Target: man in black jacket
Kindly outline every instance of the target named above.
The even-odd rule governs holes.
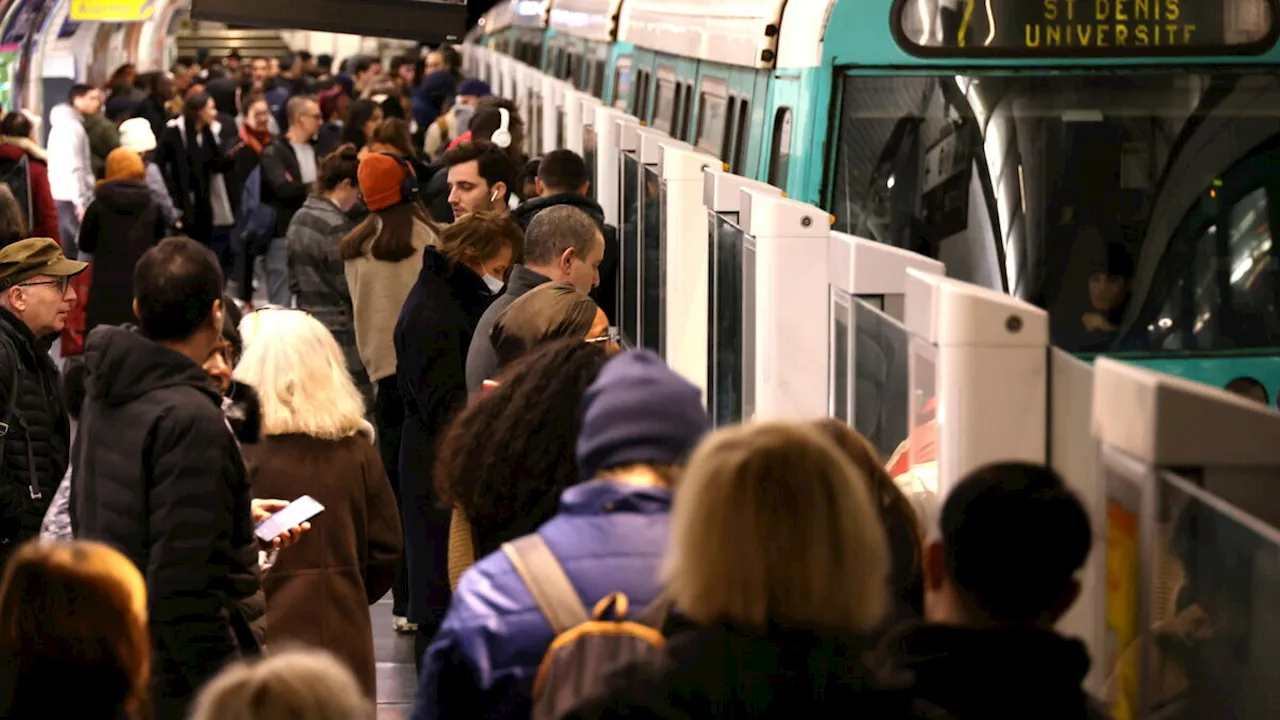
[[[604,255],[599,267],[599,277],[597,285],[590,294],[614,325],[618,323],[619,263],[620,249],[616,227],[606,224],[603,211],[599,204],[587,196],[591,185],[589,171],[584,159],[571,150],[561,149],[546,154],[540,160],[537,176],[538,197],[527,200],[512,212],[513,219],[527,230],[532,219],[545,209],[560,206],[574,207],[588,214],[600,228],[604,239]]]
[[[887,634],[877,655],[889,684],[907,682],[921,712],[960,718],[1043,718],[1080,720],[1105,718],[1105,713],[1081,687],[1091,663],[1087,649],[1080,641],[1059,635],[1053,627],[1079,596],[1081,587],[1076,575],[1084,566],[1093,542],[1088,514],[1081,502],[1051,468],[1023,463],[1001,463],[980,468],[966,476],[949,494],[938,521],[941,539],[928,544],[923,556],[926,622],[907,622]]]
[[[207,248],[188,238],[168,238],[147,252],[137,264],[134,276],[134,305],[140,328],[101,326],[90,333],[84,354],[89,376],[76,444],[70,510],[76,537],[106,541],[134,561],[147,578],[152,644],[153,691],[157,720],[182,718],[195,691],[230,659],[259,650],[240,605],[260,589],[247,474],[239,447],[221,411],[221,398],[201,366],[222,342],[222,275],[215,255]]]
[[[31,238],[0,249],[0,479],[0,571],[9,555],[21,542],[38,535],[42,519],[68,466],[70,434],[68,413],[62,397],[60,376],[47,351],[64,326],[67,314],[77,297],[69,279],[86,268],[86,263],[67,260],[57,242],[47,238]]]
[[[293,216],[305,201],[317,177],[319,160],[316,156],[314,141],[323,121],[317,100],[308,96],[294,96],[287,103],[288,130],[266,147],[261,157],[262,179],[261,201],[276,210],[276,237],[272,241],[265,258],[269,300],[273,305],[290,306],[291,296],[288,279],[286,233]]]

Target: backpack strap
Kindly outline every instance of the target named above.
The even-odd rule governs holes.
[[[17,348],[4,333],[0,331],[0,347],[9,358],[11,362],[11,383],[9,396],[5,402],[3,414],[0,418],[0,462],[3,462],[5,442],[16,418],[16,410],[18,394],[20,389],[19,365],[21,361]]]
[[[540,610],[550,623],[556,636],[589,620],[587,612],[572,584],[552,552],[540,535],[534,533],[503,544],[502,549],[531,593]]]

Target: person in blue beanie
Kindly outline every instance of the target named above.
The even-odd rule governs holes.
[[[585,394],[582,424],[575,451],[581,483],[563,491],[558,514],[536,531],[562,567],[587,609],[611,593],[624,592],[633,608],[642,608],[658,597],[661,588],[657,572],[666,552],[671,502],[685,460],[711,426],[699,389],[671,370],[659,356],[646,348],[624,352],[607,363]],[[536,670],[554,638],[551,627],[504,551],[485,556],[462,576],[446,618],[423,659],[421,677],[412,717],[416,720],[462,716],[490,718],[529,718]]]

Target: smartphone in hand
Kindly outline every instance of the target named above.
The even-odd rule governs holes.
[[[310,496],[305,495],[296,499],[283,509],[275,513],[255,527],[255,536],[262,541],[269,543],[277,537],[292,528],[302,524],[324,511],[324,507]]]

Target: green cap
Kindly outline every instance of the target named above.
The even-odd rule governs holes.
[[[88,267],[87,263],[67,259],[58,243],[51,238],[28,238],[6,246],[0,250],[0,287],[10,287],[40,275],[57,277],[77,275]]]

